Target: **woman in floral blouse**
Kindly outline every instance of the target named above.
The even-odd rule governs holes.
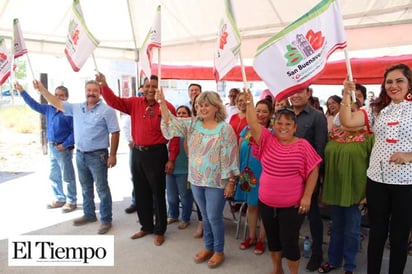
[[[188,179],[191,184],[193,195],[200,209],[203,219],[203,229],[205,249],[197,253],[194,259],[197,264],[208,260],[208,267],[214,268],[220,265],[224,259],[224,234],[223,211],[227,196],[231,198],[234,194],[236,178],[239,174],[237,137],[230,125],[225,122],[225,109],[219,96],[216,92],[203,92],[197,97],[195,107],[198,115],[193,118],[177,118],[168,111],[162,90],[158,90],[156,95],[162,111],[162,122],[161,127],[163,135],[169,139],[173,137],[186,137],[188,148],[189,170]]]

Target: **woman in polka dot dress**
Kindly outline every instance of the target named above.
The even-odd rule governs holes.
[[[389,273],[403,273],[406,264],[409,233],[412,223],[412,113],[412,73],[410,68],[402,63],[388,68],[385,73],[379,97],[367,109],[367,115],[372,129],[375,135],[375,143],[372,150],[367,174],[368,178],[366,195],[367,199],[370,230],[367,260],[368,273],[380,273],[383,252],[386,239],[389,233],[390,249]],[[360,112],[351,112],[351,90],[355,90],[355,83],[351,81],[344,81],[345,90],[340,111],[340,118],[343,125],[348,127],[365,126],[365,116]]]

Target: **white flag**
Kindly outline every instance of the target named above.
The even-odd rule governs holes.
[[[79,71],[84,64],[97,46],[98,46],[99,42],[90,32],[87,27],[85,23],[81,9],[79,0],[73,0],[73,4],[72,8],[73,16],[69,24],[69,27],[66,44],[66,47],[64,51],[66,56],[74,71]]]
[[[323,0],[316,6],[307,13],[288,26],[283,30],[258,47],[254,62],[254,69],[262,79],[275,97],[279,100],[283,99],[306,87],[314,81],[321,73],[325,67],[329,55],[338,48],[346,48],[346,41],[342,19],[337,0]]]
[[[236,65],[239,55],[241,43],[240,35],[238,29],[236,25],[231,6],[230,0],[225,0],[225,13],[221,21],[219,29],[218,36],[214,58],[214,75],[217,82],[221,79]]]
[[[5,40],[2,38],[0,38],[0,85],[1,85],[7,80],[10,75],[11,69],[10,71],[11,65],[11,56],[7,49],[6,45],[5,44]]]
[[[148,33],[139,52],[139,60],[141,69],[146,77],[150,77],[152,73],[151,74],[152,64],[152,55],[153,57],[152,48],[161,48],[161,8],[160,4],[157,8],[156,13],[153,24]]]
[[[21,29],[19,21],[16,17],[13,21],[14,35],[14,58],[17,58],[27,53],[27,49],[25,43]]]

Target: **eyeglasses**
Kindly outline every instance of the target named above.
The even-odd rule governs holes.
[[[146,119],[146,117],[152,118],[154,117],[154,113],[153,108],[152,106],[148,106],[147,108],[146,106],[145,113],[143,115],[143,119]]]

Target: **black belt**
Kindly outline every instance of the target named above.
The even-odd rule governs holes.
[[[53,146],[57,146],[63,143],[57,142],[49,142],[49,144],[51,144]],[[65,148],[66,150],[70,150],[74,149],[74,146],[70,146]]]
[[[63,143],[59,142],[49,142],[49,144],[51,144],[53,146],[57,146]]]
[[[165,144],[156,144],[154,145],[146,146],[142,146],[134,145],[134,149],[138,150],[139,151],[146,151],[155,150],[165,146]]]
[[[87,154],[97,152],[103,151],[107,151],[106,147],[105,149],[99,149],[91,151],[80,151],[79,149],[75,150],[79,153]]]

